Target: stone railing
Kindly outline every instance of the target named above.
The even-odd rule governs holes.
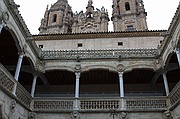
[[[5,69],[7,68],[4,68],[0,63],[0,86],[10,93],[12,94],[15,83],[15,80],[12,80],[13,78],[11,74]]]
[[[167,97],[161,97],[153,98],[146,97],[148,98],[124,98],[126,99],[118,98],[80,98],[78,101],[78,107],[79,111],[88,112],[99,112],[97,111],[105,112],[109,112],[113,110],[120,111],[124,110],[131,111],[153,111],[151,110],[158,111],[163,111],[167,110],[168,101]],[[36,98],[33,100],[32,107],[33,105],[32,109],[35,111],[54,112],[66,112],[73,111],[74,108],[72,107],[75,107],[74,99],[70,98],[65,99],[59,98]]]
[[[98,99],[94,98],[96,99],[80,99],[80,110],[89,111],[96,111],[100,110],[100,111],[104,110],[105,112],[105,110],[109,111],[110,110],[115,109],[119,110],[121,106],[120,105],[120,99]]]
[[[78,59],[91,59],[108,58],[114,58],[118,59],[129,58],[153,58],[158,56],[159,54],[158,50],[156,49],[108,49],[110,50],[106,49],[108,50],[69,50],[51,51],[42,51],[40,57],[43,59]]]
[[[167,110],[167,102],[168,104],[167,99],[166,97],[153,98],[155,97],[151,98],[152,97],[148,98],[148,97],[146,98],[128,98],[124,99],[126,100],[126,109],[129,110],[135,110],[133,111],[138,110]]]
[[[44,98],[35,98],[33,101],[33,109],[36,111],[69,111],[71,110],[72,112],[73,108],[73,99],[62,99],[56,98],[50,99],[46,98],[42,99]]]
[[[170,100],[170,104],[171,108],[175,107],[176,105],[180,103],[180,80],[179,82],[174,88],[171,92],[169,96],[168,96]]]
[[[27,107],[30,108],[31,104],[32,98],[30,94],[21,84],[17,82],[17,86],[16,95],[17,99]]]

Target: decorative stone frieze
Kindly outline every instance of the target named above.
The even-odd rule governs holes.
[[[125,59],[134,58],[138,59],[141,58],[155,58],[159,56],[159,53],[157,49],[111,49],[103,50],[99,49],[101,50],[69,50],[51,51],[42,51],[40,57],[43,59],[54,59],[71,60],[77,60],[77,56],[78,57],[82,60],[87,59],[107,59],[105,58],[112,59],[118,59],[121,55],[121,59]]]
[[[80,72],[81,70],[81,64],[77,64],[74,69],[75,69],[75,72]]]
[[[120,119],[128,119],[128,116],[126,112],[121,112],[120,115]]]
[[[40,60],[39,59],[36,63],[35,68],[35,70],[42,72],[45,72],[45,62]]]
[[[80,113],[76,110],[74,110],[71,114],[71,119],[82,119],[80,117]]]
[[[16,105],[16,101],[14,100],[12,100],[10,105],[10,109],[11,113],[14,113],[15,111]]]
[[[123,72],[125,68],[123,64],[119,64],[117,67],[117,68],[119,72]]]
[[[154,62],[154,67],[157,67],[154,69],[158,70],[162,69],[164,66],[164,64],[162,58],[158,58],[160,59],[156,59]]]
[[[29,112],[29,114],[28,119],[36,119],[36,113],[34,112]]]
[[[171,112],[168,110],[165,112],[164,113],[164,119],[173,119]]]
[[[5,28],[6,24],[6,23],[9,19],[9,14],[6,12],[4,12],[0,11],[0,34],[4,26]]]

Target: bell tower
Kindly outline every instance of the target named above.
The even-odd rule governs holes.
[[[39,29],[41,35],[42,34],[49,34],[66,33],[71,33],[72,31],[72,22],[71,24],[73,17],[73,13],[71,9],[70,5],[69,5],[67,0],[58,0],[57,2],[50,7],[50,9],[49,10],[47,6],[44,16],[44,17],[41,21],[41,25]]]
[[[112,15],[112,19],[113,23],[114,31],[143,31],[148,30],[146,18],[147,14],[145,11],[143,0],[113,0],[113,7],[112,5],[113,10]]]

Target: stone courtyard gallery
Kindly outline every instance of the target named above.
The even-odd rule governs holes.
[[[73,12],[67,0],[59,0],[50,7],[46,8],[45,12],[40,24],[38,35],[32,35],[29,31],[18,9],[19,6],[12,0],[1,0],[0,3],[0,119],[180,119],[180,38],[180,6],[178,8],[170,25],[168,30],[160,30],[156,31],[148,30],[146,19],[147,14],[144,5],[143,0],[112,0],[112,16],[108,16],[108,11],[104,7],[95,9],[92,0],[88,1],[85,12]],[[108,26],[112,19],[113,27],[113,32],[109,32]]]

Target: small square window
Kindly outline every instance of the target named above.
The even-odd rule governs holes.
[[[76,46],[81,47],[84,45],[82,43],[77,43],[79,44]]]
[[[43,48],[43,45],[39,45],[39,48]]]
[[[118,46],[123,46],[123,42],[118,42]]]

